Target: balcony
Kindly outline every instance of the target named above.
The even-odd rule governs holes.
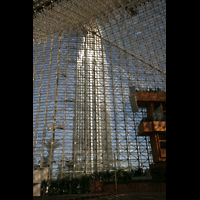
[[[143,92],[137,91],[136,94],[137,103],[139,107],[146,107],[149,102],[166,102],[166,93],[164,92]]]
[[[156,121],[146,122],[144,121],[140,123],[139,128],[139,132],[138,136],[150,136],[151,133],[155,132],[159,132],[166,131],[166,121]]]

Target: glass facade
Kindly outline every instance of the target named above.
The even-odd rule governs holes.
[[[139,107],[139,112],[133,113],[131,109],[129,86],[135,85],[136,90],[143,91],[153,90],[166,91],[166,4],[164,0],[141,1],[118,1],[114,0],[106,1],[75,1],[62,1],[57,4],[55,3],[53,8],[45,7],[42,12],[35,13],[33,20],[33,137],[33,167],[49,166],[49,177],[63,177],[67,175],[75,177],[85,173],[91,173],[95,171],[113,170],[113,164],[108,163],[115,156],[122,161],[117,163],[117,168],[134,169],[140,167],[144,169],[149,168],[149,164],[153,162],[150,140],[149,136],[138,137],[138,126],[141,120],[147,116],[146,109]]]

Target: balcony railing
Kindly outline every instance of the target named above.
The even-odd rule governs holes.
[[[153,132],[159,132],[166,131],[166,121],[152,121],[148,122],[144,121],[140,123],[139,128],[139,134],[137,135],[142,136],[151,136],[149,135]]]

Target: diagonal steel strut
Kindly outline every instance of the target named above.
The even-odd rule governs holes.
[[[147,65],[148,65],[152,68],[156,70],[165,75],[167,74],[157,68],[148,63],[147,63],[134,55],[130,53],[118,46],[112,43],[99,35],[95,32],[93,31],[89,31],[93,34],[94,34],[99,37],[103,40],[107,42],[113,46],[114,46],[128,54],[135,58],[139,60]]]

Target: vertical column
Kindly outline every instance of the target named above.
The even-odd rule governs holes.
[[[50,81],[51,67],[52,53],[52,49],[54,37],[52,37],[51,42],[51,50],[49,64],[48,79],[46,94],[45,112],[44,119],[43,132],[42,147],[41,152],[40,167],[42,167],[43,163],[44,150],[45,138],[46,134],[47,120],[47,113],[48,105],[49,89]]]
[[[81,143],[77,144],[77,134],[76,125],[77,121],[76,120],[77,104],[76,100],[77,86],[77,60],[78,44],[78,36],[76,32],[76,65],[75,80],[75,92],[74,107],[74,114],[75,112],[73,123],[73,131],[74,129],[73,134],[73,154],[72,152],[73,156],[73,178],[75,178],[75,169],[77,169],[76,164],[79,164],[76,162],[80,162],[77,159],[77,154],[76,154],[77,149],[77,145],[81,145],[79,144]]]
[[[53,117],[53,125],[52,129],[51,146],[50,153],[49,170],[49,181],[52,177],[52,173],[53,163],[53,156],[54,148],[53,150],[55,137],[56,120],[56,114],[57,102],[57,98],[58,82],[59,71],[60,59],[60,47],[61,39],[61,35],[60,33],[58,48],[57,64],[56,73],[55,90],[54,106]]]
[[[155,103],[151,102],[147,105],[147,117],[149,117],[153,122],[153,116],[154,108],[154,104]]]
[[[93,83],[94,91],[93,89],[94,93],[93,97],[94,103],[94,121],[95,119],[94,127],[95,125],[94,134],[94,147],[96,150],[96,156],[95,161],[96,159],[96,164],[94,170],[94,171],[98,172],[99,170],[99,158],[98,141],[98,130],[97,128],[98,124],[97,117],[98,119],[97,114],[97,87],[98,85],[96,83],[96,72],[97,74],[96,67],[96,62],[97,64],[96,57],[96,49],[98,49],[97,44],[98,46],[98,42],[95,42],[94,45],[94,64],[93,71],[94,79]],[[97,38],[96,39],[97,41]]]
[[[105,84],[106,86],[105,81],[105,73],[104,60],[104,56],[102,39],[100,39],[101,43],[101,51],[102,54],[101,58],[103,67],[102,71],[103,69],[103,92],[104,100],[103,105],[104,103],[102,111],[105,113],[105,129],[106,145],[106,153],[107,159],[106,157],[107,161],[107,169],[108,171],[110,167],[109,167],[110,165],[108,164],[109,158],[109,152],[110,154],[108,144],[109,133],[107,127],[107,118],[106,109],[107,111],[106,107],[107,109],[106,98],[106,93],[105,86],[106,88]]]
[[[85,36],[84,54],[84,67],[85,81],[84,86],[85,84],[84,91],[84,142],[85,164],[85,174],[87,174],[87,134],[88,128],[87,124],[88,120],[87,111],[87,33]]]
[[[46,51],[46,47],[47,39],[44,41],[43,52],[43,56],[41,70],[40,78],[39,87],[38,95],[37,104],[36,118],[35,123],[34,133],[33,144],[33,154],[35,154],[35,147],[37,140],[38,130],[40,127],[40,123],[38,123],[40,120],[40,116],[39,111],[43,109],[41,107],[42,101],[41,96],[42,92],[43,80],[44,71],[45,61],[45,56],[44,56]],[[44,137],[44,134],[43,135]]]

